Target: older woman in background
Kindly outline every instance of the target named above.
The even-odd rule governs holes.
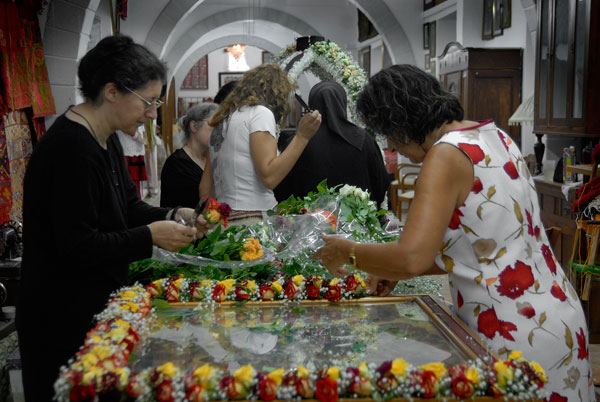
[[[184,144],[182,148],[178,149],[166,160],[161,173],[161,207],[175,207],[180,206],[194,208],[199,200],[199,186],[207,160],[209,139],[213,129],[208,123],[219,106],[214,103],[200,103],[191,108],[180,121],[184,136]]]

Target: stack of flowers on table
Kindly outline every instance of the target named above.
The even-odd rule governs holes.
[[[164,299],[170,303],[183,302],[213,302],[220,303],[226,301],[270,301],[275,300],[286,301],[313,300],[324,299],[334,302],[366,296],[366,285],[362,276],[358,274],[352,274],[343,279],[334,278],[329,281],[320,276],[313,275],[306,277],[300,274],[288,277],[280,273],[271,278],[257,283],[257,280],[239,279],[210,280],[212,279],[197,280],[192,278],[176,277],[159,279],[148,284],[145,288],[153,297]]]
[[[397,397],[412,398],[467,398],[487,395],[516,400],[543,399],[543,387],[547,379],[544,371],[537,363],[525,361],[520,352],[513,351],[506,360],[487,361],[475,360],[447,368],[443,363],[437,362],[415,366],[399,358],[378,365],[362,362],[357,366],[333,365],[310,371],[302,365],[286,371],[282,368],[260,372],[251,365],[242,366],[231,374],[209,363],[185,370],[170,362],[134,373],[127,365],[129,356],[135,345],[146,332],[156,314],[150,309],[151,295],[139,285],[115,292],[105,311],[97,316],[98,323],[88,334],[84,345],[67,367],[63,367],[55,386],[57,401],[85,401],[104,400],[127,401],[139,400],[180,401],[237,400],[241,399],[269,401],[273,400],[314,399],[330,402],[343,398],[370,398],[379,400]]]

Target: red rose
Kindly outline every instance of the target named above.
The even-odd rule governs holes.
[[[275,293],[273,289],[271,287],[270,283],[260,285],[259,289],[259,293],[261,300],[265,301],[272,300],[275,298]]]
[[[232,209],[227,203],[221,203],[218,208],[218,210],[223,217],[229,217],[230,213],[231,213]]]
[[[556,275],[556,264],[551,249],[545,244],[544,244],[541,249],[543,255],[546,263],[552,274]]]
[[[328,301],[335,302],[340,301],[342,296],[341,291],[341,287],[338,285],[332,285],[334,286],[329,286],[324,296]]]
[[[551,395],[551,396],[548,401],[549,402],[568,402],[568,398],[566,397],[564,397],[559,394],[555,392],[554,391]]]
[[[508,266],[499,274],[499,283],[496,287],[499,293],[512,299],[515,299],[523,295],[526,290],[534,284],[534,278],[532,272],[531,267],[520,261],[516,261],[514,269]]]
[[[242,384],[236,382],[233,376],[229,375],[222,378],[220,383],[220,387],[227,395],[229,399],[239,399],[245,396],[244,388]]]
[[[259,396],[261,400],[266,401],[271,401],[275,399],[278,386],[275,381],[265,376],[259,383]]]
[[[200,300],[204,298],[204,292],[203,292],[199,282],[195,281],[190,284],[190,294],[191,298],[196,300]]]
[[[192,402],[202,402],[206,401],[206,393],[200,384],[195,384],[188,388],[186,395],[187,400],[191,401]]]
[[[551,294],[556,298],[563,302],[567,299],[566,295],[565,294],[558,283],[555,280],[551,289]]]
[[[316,383],[316,399],[322,402],[334,402],[338,401],[337,383],[328,377],[320,378]]]
[[[249,299],[251,296],[244,287],[236,287],[234,293],[235,291],[235,296],[237,301],[243,301]]]
[[[456,208],[453,213],[451,220],[448,227],[453,230],[457,230],[461,223],[460,218],[462,216],[463,216],[462,212],[457,208]]]
[[[307,297],[310,299],[319,299],[320,297],[320,288],[314,285],[308,285],[306,288]]]
[[[367,396],[371,394],[373,388],[371,383],[369,379],[361,377],[358,369],[350,367],[345,370],[352,375],[351,382],[347,389],[349,392],[354,393],[361,396]]]
[[[376,370],[380,377],[376,381],[376,386],[384,392],[387,392],[394,388],[398,385],[397,381],[394,375],[391,373],[392,363],[390,360],[381,364]]]
[[[503,167],[503,168],[510,178],[514,180],[518,178],[519,176],[517,169],[515,165],[512,161],[513,160],[509,160]]]
[[[71,388],[69,397],[70,401],[80,402],[89,401],[94,401],[96,394],[94,388],[90,385],[85,386],[83,385],[76,385]]]
[[[462,295],[459,290],[458,292],[457,290],[457,301],[458,309],[459,309],[463,306],[464,302]]]
[[[165,380],[159,384],[156,394],[157,401],[162,402],[174,402],[173,390],[172,380]]]
[[[178,288],[173,284],[175,283],[170,283],[168,287],[165,295],[168,302],[173,303],[178,302],[179,300],[180,293]]]
[[[145,290],[149,292],[153,298],[160,295],[160,291],[157,285],[153,283],[151,283],[145,286]]]
[[[469,156],[473,163],[473,164],[477,164],[485,158],[485,154],[484,153],[478,145],[474,145],[465,143],[459,143],[458,146]]]
[[[475,178],[471,191],[472,192],[476,194],[477,194],[482,191],[483,188],[482,183],[479,177],[475,177]]]
[[[301,377],[297,379],[296,386],[296,390],[299,395],[303,398],[308,399],[312,399],[314,396],[314,391],[310,384],[310,383],[308,379],[309,378]]]
[[[423,396],[426,398],[431,398],[438,394],[439,388],[439,384],[436,376],[434,372],[428,370],[421,373],[421,386],[423,390]]]
[[[128,383],[126,387],[126,393],[129,397],[134,398],[141,396],[144,393],[145,389],[144,383],[139,379],[137,375],[130,375]]]
[[[454,394],[460,397],[470,397],[474,392],[474,384],[463,375],[460,376],[452,380],[452,389]]]
[[[493,307],[483,312],[478,316],[477,325],[477,330],[490,339],[494,338],[497,331],[506,339],[513,341],[515,340],[510,333],[510,331],[516,331],[517,327],[512,323],[498,320],[494,307]]]
[[[291,279],[288,279],[284,284],[284,295],[290,300],[294,299],[299,292],[299,289]]]
[[[531,318],[536,315],[535,314],[535,310],[531,304],[527,302],[521,303],[517,302],[517,305],[518,313],[530,319]]]
[[[588,359],[589,355],[589,350],[587,346],[585,334],[582,327],[581,329],[580,327],[580,331],[576,334],[578,346],[578,356],[577,354],[578,359],[583,360],[584,360]]]
[[[212,299],[219,303],[225,301],[227,295],[225,286],[222,284],[217,284],[214,288],[213,290]]]
[[[356,292],[360,285],[359,283],[354,276],[355,275],[349,275],[346,277],[345,284],[346,290],[350,292]]]

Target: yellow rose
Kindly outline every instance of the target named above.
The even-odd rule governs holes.
[[[201,287],[211,287],[212,283],[212,281],[208,279],[204,279],[206,280],[202,280],[199,285]]]
[[[248,364],[248,365],[240,367],[234,374],[234,377],[236,381],[238,381],[246,387],[250,387],[252,379],[253,379],[253,369],[252,365]]]
[[[544,370],[537,362],[533,361],[530,364],[531,366],[538,375],[542,381],[547,382],[548,380],[548,378],[547,378]]]
[[[339,278],[335,278],[330,281],[330,286],[335,286],[340,282]]]
[[[211,379],[214,369],[207,363],[200,367],[195,370],[194,373],[200,384],[203,388],[210,389],[209,386],[211,383]]]
[[[225,279],[227,280],[220,281],[219,284],[222,284],[225,288],[227,293],[229,293],[232,288],[233,288],[235,281],[234,279]]]
[[[122,300],[131,300],[137,298],[138,296],[136,293],[130,290],[125,290],[127,291],[124,291],[119,294]]]
[[[100,336],[96,335],[94,335],[91,339],[91,343],[95,344],[100,343],[102,342],[102,338]]]
[[[366,285],[362,276],[358,274],[354,274],[354,277],[355,279],[360,285],[363,289],[366,289]]]
[[[314,283],[315,286],[320,288],[322,284],[322,277],[318,276],[316,276],[313,283]]]
[[[408,366],[408,365],[405,360],[401,359],[403,358],[400,358],[393,360],[392,365],[391,372],[396,378],[400,378],[404,376],[405,376],[406,370]]]
[[[275,383],[279,385],[281,384],[284,373],[284,369],[282,368],[275,370],[272,372],[268,374],[268,378],[272,379]]]
[[[151,282],[157,288],[160,293],[162,293],[162,284],[163,280],[161,279]]]
[[[431,371],[435,374],[437,379],[439,380],[443,375],[446,371],[446,369],[444,365],[444,363],[439,362],[437,363],[431,363],[420,366],[421,369],[425,371]]]
[[[362,378],[367,378],[369,377],[369,373],[367,363],[363,361],[359,364],[358,369]]]
[[[114,371],[117,376],[119,383],[119,389],[121,390],[127,386],[129,379],[129,369],[125,367],[117,367]]]
[[[102,378],[105,373],[105,372],[102,368],[95,366],[86,370],[85,374],[84,372],[82,383],[85,385],[90,385],[94,380],[98,383],[102,383]]]
[[[302,283],[304,279],[303,275],[299,274],[292,277],[292,279],[293,283],[297,286],[300,286]]]
[[[247,282],[247,286],[248,290],[253,291],[257,290],[256,289],[256,281],[254,280],[250,280]]]
[[[309,374],[309,372],[304,366],[300,365],[297,368],[297,372],[298,376],[304,378],[308,378]]]
[[[107,346],[100,345],[94,347],[91,352],[95,354],[100,360],[103,360],[111,356],[112,354],[111,348]]]
[[[513,379],[513,373],[511,369],[502,361],[498,361],[494,363],[494,368],[497,374],[497,376],[498,384],[503,387],[506,386],[507,381]]]
[[[173,282],[175,286],[177,289],[181,289],[184,283],[184,278],[179,278]]]
[[[520,351],[516,351],[514,350],[512,351],[511,351],[508,357],[508,359],[509,361],[516,360],[520,359],[522,357],[522,353]]]
[[[331,380],[336,381],[340,378],[339,377],[340,371],[338,367],[332,366],[334,367],[330,367],[327,371],[327,374]]]
[[[169,378],[172,379],[176,376],[177,370],[176,366],[171,362],[168,362],[158,367],[157,370],[164,375]]]
[[[279,293],[283,292],[282,291],[282,287],[280,283],[276,281],[273,281],[271,287]]]
[[[91,353],[87,353],[83,355],[82,355],[80,359],[80,362],[82,366],[86,369],[88,369],[94,366],[98,363],[98,358],[95,354]]]
[[[118,320],[115,320],[114,324],[119,327],[128,330],[130,327],[131,326],[130,323],[121,319],[116,319]]]
[[[478,381],[478,374],[477,370],[473,368],[470,368],[466,371],[465,376],[466,378],[473,383],[477,383]]]

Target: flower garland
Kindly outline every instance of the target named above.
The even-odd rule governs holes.
[[[351,55],[345,52],[336,44],[330,41],[323,41],[315,43],[301,53],[296,50],[296,45],[292,45],[285,47],[275,61],[284,69],[298,54],[303,54],[302,58],[294,63],[288,73],[288,77],[294,82],[298,79],[299,75],[308,69],[313,72],[316,76],[322,80],[332,80],[336,81],[343,86],[346,91],[351,120],[358,124],[360,123],[357,115],[355,103],[359,93],[362,89],[366,82],[367,78],[363,69],[355,63]]]
[[[527,362],[518,351],[512,352],[507,359],[488,362],[478,360],[466,362],[448,368],[442,363],[431,363],[415,367],[400,358],[377,365],[363,362],[356,366],[330,366],[311,372],[302,365],[286,372],[282,368],[269,371],[258,371],[251,365],[241,366],[232,375],[208,363],[185,372],[171,362],[139,372],[132,371],[126,366],[132,351],[156,315],[150,308],[152,295],[138,285],[114,292],[104,312],[98,315],[98,323],[87,335],[85,343],[67,367],[63,366],[59,378],[54,384],[57,401],[127,400],[194,401],[249,399],[269,401],[273,400],[314,399],[333,402],[343,397],[368,397],[377,400],[399,397],[410,398],[467,398],[487,395],[515,400],[543,399],[543,385],[547,380],[544,370],[535,362]]]

